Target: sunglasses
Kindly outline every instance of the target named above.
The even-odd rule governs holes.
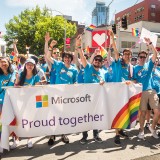
[[[145,58],[144,59],[147,57],[143,56],[139,56],[140,60],[141,59]]]
[[[96,61],[102,62],[102,60],[100,59],[93,59]]]
[[[53,54],[59,54],[59,52],[53,52]]]
[[[130,61],[137,61],[137,59],[133,59]]]

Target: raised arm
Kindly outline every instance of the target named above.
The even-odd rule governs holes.
[[[151,57],[153,64],[155,62],[158,55],[159,54],[155,47],[153,45],[150,39],[148,38],[144,38],[146,42],[152,50],[153,53],[152,58]]]
[[[54,62],[54,60],[52,56],[51,56],[53,49],[53,48],[57,43],[57,41],[53,40],[52,40],[50,44],[50,46],[48,52],[47,51],[45,55],[47,56],[45,56],[47,61],[48,61],[53,64]]]
[[[111,37],[112,41],[112,46],[114,50],[115,58],[116,61],[118,61],[119,57],[119,53],[117,47],[114,37],[114,35],[113,31],[109,30],[109,33]]]
[[[79,34],[78,37],[76,39],[76,48],[80,56],[81,61],[84,68],[86,67],[87,63],[87,61],[84,55],[84,53],[81,47],[81,37]]]
[[[16,38],[13,42],[14,53],[15,53],[18,58],[19,53],[17,48],[17,44],[18,40]]]

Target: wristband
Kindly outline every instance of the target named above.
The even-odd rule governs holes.
[[[81,46],[76,46],[76,48],[81,48]]]
[[[151,45],[153,43],[151,42],[148,44]]]

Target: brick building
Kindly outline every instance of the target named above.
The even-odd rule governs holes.
[[[160,0],[145,0],[135,5],[120,12],[115,15],[115,20],[116,24],[120,21],[122,17],[126,15],[127,17],[128,25],[131,24],[136,23],[140,21],[158,22],[160,23]]]

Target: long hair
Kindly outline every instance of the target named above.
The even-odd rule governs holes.
[[[27,72],[26,65],[25,63],[24,69],[21,74],[20,79],[19,85],[22,86],[23,86],[26,78]],[[33,76],[35,76],[38,72],[36,66],[37,65],[34,65],[34,69],[32,71]]]
[[[4,57],[2,59],[1,57],[1,61],[3,59],[7,60],[7,61],[9,65],[7,71],[9,73],[13,73],[13,71],[14,71],[8,58]],[[4,73],[2,69],[0,67],[0,75],[3,75]]]

